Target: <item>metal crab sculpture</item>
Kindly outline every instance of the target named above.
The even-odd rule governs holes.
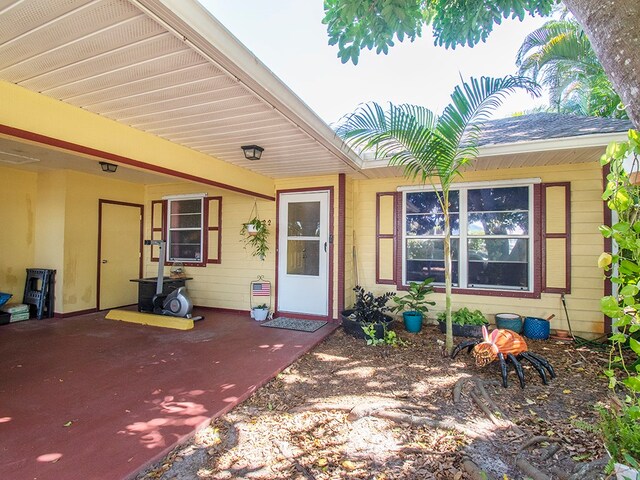
[[[513,364],[518,377],[521,388],[525,388],[525,380],[521,360],[525,359],[534,367],[540,376],[544,385],[548,385],[547,372],[553,380],[556,376],[552,365],[542,356],[529,351],[526,343],[522,336],[510,330],[502,329],[495,329],[489,333],[483,325],[482,330],[483,338],[466,341],[461,343],[454,348],[451,357],[455,358],[458,353],[466,348],[468,353],[473,353],[476,365],[482,367],[496,360],[500,362],[503,387],[508,387],[507,375],[509,362]]]

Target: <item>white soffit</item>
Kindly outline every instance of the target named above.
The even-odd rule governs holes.
[[[0,0],[0,79],[13,83],[245,168],[275,178],[343,173],[358,174],[360,159],[339,140],[331,129],[195,0]],[[261,161],[246,161],[240,146],[255,143],[266,149]]]
[[[598,161],[603,154],[606,147],[612,141],[620,142],[627,140],[627,132],[586,135],[563,138],[491,145],[485,145],[478,148],[478,159],[467,166],[464,170],[492,170],[510,168],[539,167],[552,165],[584,163]],[[376,178],[396,176],[403,172],[397,167],[389,167],[386,159],[371,159],[367,160],[365,155],[362,167],[370,178]]]

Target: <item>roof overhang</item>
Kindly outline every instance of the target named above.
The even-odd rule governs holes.
[[[581,163],[597,161],[604,152],[604,148],[611,142],[627,141],[627,132],[614,133],[583,135],[570,137],[490,145],[486,145],[478,147],[478,159],[466,168],[472,170],[490,170],[504,168],[530,167],[574,163]],[[364,161],[362,168],[370,173],[370,176],[381,177],[398,175],[401,171],[396,167],[388,167],[388,159],[370,159]]]
[[[360,176],[359,159],[316,114],[195,0],[79,0],[72,2],[49,2],[42,0],[8,0],[0,11],[0,79],[36,93],[151,135],[265,177],[274,178],[345,173]],[[245,159],[240,146],[248,144],[258,144],[266,150],[260,162]],[[11,123],[0,117],[0,123],[12,128]]]

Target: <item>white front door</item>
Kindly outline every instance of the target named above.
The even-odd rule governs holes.
[[[288,312],[323,316],[327,316],[329,312],[329,191],[319,191],[318,192],[288,193],[281,193],[280,197],[278,249],[279,253],[278,270],[278,311]]]

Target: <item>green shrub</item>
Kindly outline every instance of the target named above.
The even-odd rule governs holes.
[[[464,307],[452,313],[452,323],[460,325],[488,325],[489,323],[483,313],[479,310],[470,311],[467,307]],[[440,312],[437,316],[437,320],[440,322],[444,322],[446,318],[446,312]]]
[[[622,463],[636,469],[640,469],[640,462],[635,459],[640,459],[640,407],[636,406],[625,406],[619,411],[608,409],[602,407],[598,408],[600,416],[600,421],[598,427],[611,458],[609,469],[613,467],[614,462]]]

